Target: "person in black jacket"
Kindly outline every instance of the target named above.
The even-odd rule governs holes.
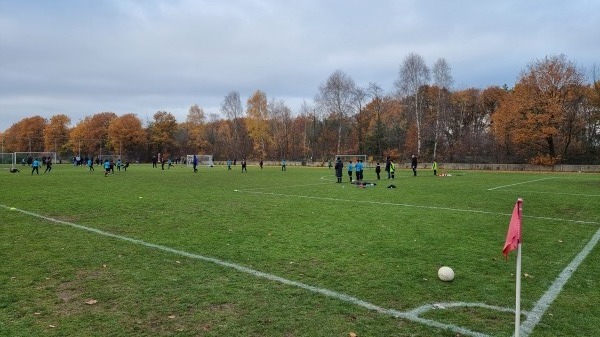
[[[337,179],[337,183],[341,183],[342,182],[342,178],[343,164],[338,156],[335,166],[335,171]]]
[[[417,175],[417,157],[414,155],[412,155],[411,162],[411,169],[412,167],[414,177],[418,176]]]
[[[391,178],[390,167],[390,158],[388,155],[386,159],[385,171],[387,172],[387,176],[389,176],[386,178],[390,179]]]

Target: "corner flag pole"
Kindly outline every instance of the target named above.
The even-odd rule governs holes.
[[[520,331],[520,316],[521,312],[520,308],[521,278],[521,248],[522,226],[522,208],[523,200],[522,198],[518,198],[512,213],[506,238],[503,250],[503,254],[507,260],[510,251],[517,249],[516,276],[515,323],[515,337],[519,337]]]
[[[521,259],[522,245],[521,241],[522,231],[522,211],[523,199],[518,197],[517,203],[519,219],[519,228],[517,252],[516,269],[516,288],[515,311],[515,337],[520,337],[520,319],[521,311],[520,307],[521,299]]]
[[[516,271],[516,283],[515,318],[515,332],[514,336],[519,337],[520,333],[520,313],[521,291],[521,243],[519,242],[517,250]]]

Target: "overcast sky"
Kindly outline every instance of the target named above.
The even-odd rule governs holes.
[[[401,63],[410,52],[422,55],[430,68],[438,58],[445,58],[451,67],[455,89],[484,88],[493,85],[514,85],[520,72],[531,62],[546,56],[562,54],[582,68],[600,65],[600,0],[508,0],[504,1],[460,0],[379,0],[375,1],[333,0],[74,0],[0,0],[0,132],[24,118],[37,115],[47,118],[60,113],[70,116],[74,125],[85,116],[108,111],[118,114],[135,113],[146,122],[157,111],[169,111],[182,123],[190,106],[197,104],[208,113],[219,113],[222,100],[231,91],[238,91],[244,106],[248,97],[258,89],[266,92],[268,99],[282,100],[296,113],[303,101],[312,103],[320,85],[336,70],[344,71],[361,87],[373,81],[391,93]]]

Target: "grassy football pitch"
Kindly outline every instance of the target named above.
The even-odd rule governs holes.
[[[350,184],[345,173],[343,184],[336,184],[333,169],[289,166],[284,173],[279,167],[251,167],[243,174],[239,165],[229,171],[224,167],[202,168],[195,174],[185,166],[162,170],[145,163],[105,177],[101,166],[91,173],[86,168],[55,164],[50,174],[31,175],[27,167],[12,175],[7,169],[0,170],[0,336],[288,336],[512,336],[514,329],[515,287],[515,251],[506,262],[501,253],[515,199],[523,197],[522,336],[595,336],[600,330],[600,252],[597,245],[600,235],[600,174],[574,174],[456,171],[445,177],[434,177],[430,170],[421,170],[415,179],[410,171],[398,171],[395,180],[375,180],[373,170],[366,171],[365,178],[378,186],[362,188]],[[441,282],[436,275],[441,266],[450,266],[456,274],[453,282]]]

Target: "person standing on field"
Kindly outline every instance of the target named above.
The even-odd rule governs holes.
[[[381,169],[379,161],[376,165],[375,171],[377,176],[377,180],[380,180],[380,177]]]
[[[417,157],[414,155],[412,155],[411,162],[411,167],[413,171],[413,176],[416,177],[417,175]]]
[[[360,182],[363,180],[363,164],[361,159],[359,159],[356,164],[355,166],[356,176],[356,180]]]
[[[349,177],[349,182],[352,183],[353,179],[352,177],[353,165],[351,160],[350,159],[347,170]]]
[[[31,174],[32,176],[35,171],[39,176],[39,171],[40,161],[36,158],[32,161],[31,168],[32,166],[32,170]]]
[[[390,179],[391,175],[390,170],[390,163],[391,161],[389,156],[387,156],[386,161],[385,170],[387,173],[387,179]]]
[[[435,177],[436,175],[437,177],[437,171],[438,165],[436,161],[434,159],[432,166],[433,172]]]
[[[195,173],[199,170],[197,169],[198,163],[198,159],[196,155],[193,155],[193,172]]]
[[[92,172],[94,171],[93,162],[93,161],[90,157],[87,162],[87,166],[89,167],[89,171]]]
[[[111,165],[109,160],[107,158],[104,163],[105,175],[106,178],[107,176],[111,171]]]
[[[246,160],[244,157],[241,163],[242,171],[242,173],[246,172],[247,174],[247,165]]]
[[[337,183],[341,183],[342,181],[343,164],[339,157],[338,157],[336,161],[335,168],[335,172],[337,179]]]
[[[52,162],[51,158],[47,158],[46,161],[46,171],[45,169],[44,173],[50,172],[52,169]]]
[[[391,161],[390,159],[390,168],[389,173],[391,177],[391,179],[394,179],[395,177],[395,166],[392,159]]]
[[[282,166],[281,170],[283,171],[286,171],[286,160],[284,159],[283,158],[281,164]]]

